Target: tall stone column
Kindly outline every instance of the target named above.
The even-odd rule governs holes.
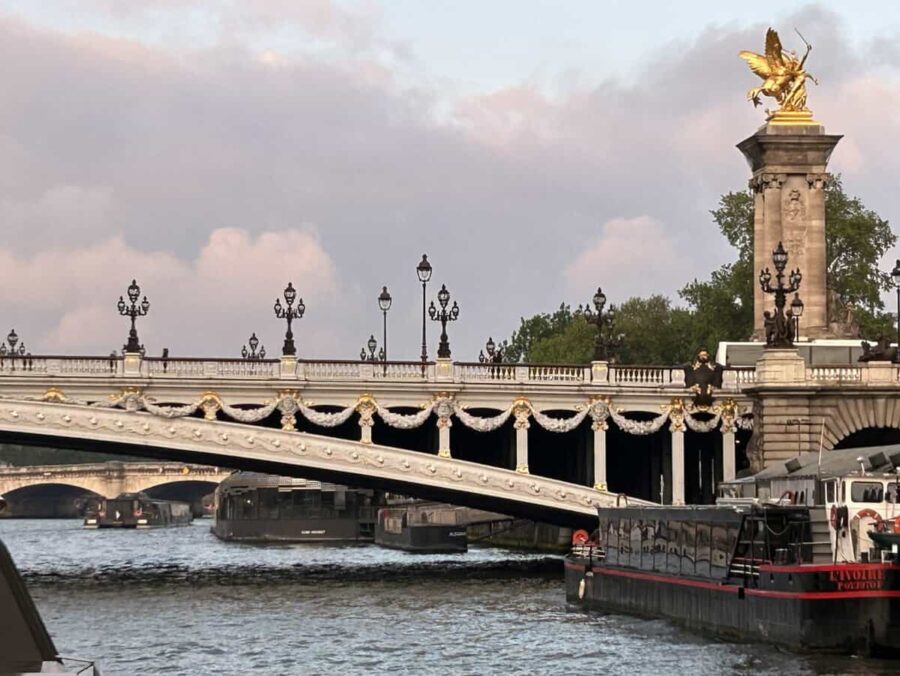
[[[592,423],[593,437],[593,453],[594,487],[597,490],[607,490],[607,463],[606,432],[608,428],[608,423],[604,420],[596,420]]]
[[[438,435],[438,456],[444,458],[451,458],[450,435],[450,430],[452,423],[449,416],[440,416],[437,421]]]
[[[672,504],[677,505],[683,505],[685,502],[685,478],[684,467],[685,463],[684,452],[684,428],[676,429],[672,428],[671,433],[672,461]]]
[[[528,430],[530,426],[529,418],[530,414],[530,407],[526,401],[520,400],[515,403],[513,411],[515,418],[514,427],[516,434],[516,471],[525,474],[529,474],[528,445]]]
[[[813,122],[787,124],[771,121],[738,145],[748,162],[753,173],[750,184],[754,194],[754,337],[760,339],[764,336],[762,312],[773,304],[766,298],[755,281],[760,269],[772,266],[771,255],[778,242],[782,242],[789,255],[788,269],[799,268],[803,276],[800,292],[805,308],[801,323],[801,334],[810,338],[829,337],[825,260],[825,210],[823,190],[826,184],[827,162],[841,135],[826,135],[823,126]]]
[[[722,461],[723,481],[730,481],[734,479],[736,474],[736,459],[735,454],[736,450],[735,435],[735,430],[727,431],[722,427]]]

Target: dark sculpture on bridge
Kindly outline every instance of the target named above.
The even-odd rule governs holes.
[[[723,377],[723,367],[719,364],[711,361],[708,350],[704,346],[698,352],[694,362],[684,367],[686,388],[694,393],[694,406],[700,409],[708,408],[712,405],[714,392],[722,387]]]
[[[787,285],[784,281],[784,273],[788,259],[788,254],[780,241],[773,253],[772,257],[776,272],[775,278],[777,282],[775,286],[771,286],[772,275],[768,267],[761,271],[759,277],[760,286],[763,292],[775,296],[775,312],[764,311],[764,324],[767,349],[788,349],[793,347],[796,327],[794,305],[785,313],[785,308],[787,295],[798,291],[802,280],[802,276],[798,268],[790,272]]]
[[[863,353],[857,361],[861,362],[880,361],[893,362],[897,360],[898,347],[892,347],[890,339],[884,336],[880,336],[874,346],[865,340],[861,342]]]

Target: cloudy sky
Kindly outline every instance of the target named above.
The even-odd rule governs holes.
[[[507,337],[522,316],[588,300],[599,283],[614,301],[655,291],[673,295],[690,278],[703,276],[732,256],[708,214],[722,192],[744,188],[749,171],[734,145],[762,124],[762,115],[743,98],[755,80],[736,53],[743,48],[761,50],[766,26],[775,26],[788,47],[800,48],[795,26],[815,45],[808,65],[822,84],[810,92],[810,106],[829,132],[844,134],[830,168],[844,174],[845,187],[893,223],[900,222],[900,47],[900,3],[809,3],[609,2],[360,0],[161,0],[123,3],[115,0],[5,0],[0,14],[0,330],[15,327],[34,353],[106,353],[124,343],[127,325],[114,306],[133,276],[153,303],[140,333],[151,355],[236,355],[252,330],[277,354],[283,327],[272,315],[272,302],[290,279],[303,297],[308,310],[297,331],[302,356],[352,358],[371,332],[381,332],[376,297],[385,283],[395,299],[389,315],[390,357],[415,359],[419,355],[421,292],[413,269],[424,251],[435,266],[429,297],[445,282],[462,309],[450,335],[455,358],[473,359],[488,336]],[[429,352],[434,354],[436,331],[429,325]]]

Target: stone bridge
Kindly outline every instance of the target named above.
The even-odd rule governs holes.
[[[231,474],[232,470],[195,464],[148,462],[109,462],[71,465],[52,465],[9,467],[0,467],[0,495],[8,496],[18,490],[37,486],[58,485],[74,487],[108,498],[113,498],[124,492],[142,492],[159,486],[188,482],[201,482],[209,484],[209,493],[220,482]]]
[[[900,390],[897,366],[876,364],[813,368],[770,353],[754,367],[726,369],[723,387],[710,408],[695,407],[681,367],[636,367],[595,362],[584,366],[458,363],[450,361],[381,363],[313,360],[145,359],[134,353],[121,357],[30,357],[24,367],[0,366],[0,429],[7,440],[87,448],[329,480],[353,485],[378,487],[549,522],[562,522],[570,515],[592,513],[593,505],[615,501],[617,492],[648,500],[680,503],[709,501],[717,480],[729,479],[743,466],[779,461],[787,451],[812,450],[816,427],[826,421],[826,449],[864,427],[887,429],[898,426],[891,400]],[[850,401],[858,414],[851,424],[840,422]],[[756,417],[762,422],[750,444]],[[789,421],[798,429],[784,431]]]

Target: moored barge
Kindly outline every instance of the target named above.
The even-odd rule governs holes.
[[[373,541],[376,497],[372,491],[316,481],[250,472],[236,472],[218,485],[215,494],[215,521],[212,527],[212,533],[222,540],[250,543],[337,542],[369,542]]]
[[[766,471],[763,483],[780,489],[778,497],[732,498],[710,506],[628,506],[598,509],[599,528],[587,542],[584,532],[566,560],[566,600],[581,607],[671,619],[690,628],[731,639],[768,641],[801,650],[896,656],[900,651],[900,517],[897,467],[900,459],[879,452],[860,457],[856,448],[840,463],[840,457],[830,458],[830,468],[808,457],[792,460],[782,468]],[[858,465],[856,471],[847,468],[847,459]]]
[[[401,507],[382,508],[378,512],[375,533],[375,543],[383,547],[417,553],[435,554],[440,553],[465,553],[468,549],[468,538],[466,525],[461,518],[463,511],[448,505],[436,504],[413,504]]]
[[[191,524],[193,517],[190,504],[186,502],[153,499],[142,493],[124,493],[113,499],[101,499],[90,503],[85,509],[84,527],[89,529],[104,528],[133,528],[140,529]]]

